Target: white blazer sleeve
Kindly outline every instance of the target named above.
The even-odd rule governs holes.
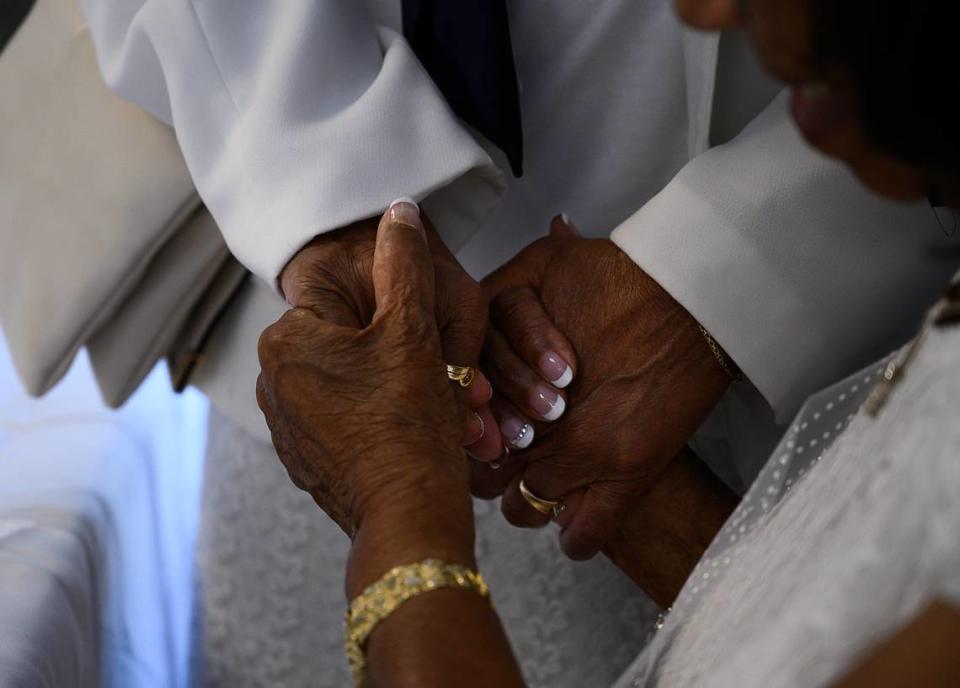
[[[501,175],[482,148],[459,123],[403,38],[395,32],[375,25],[360,0],[81,0],[96,46],[102,72],[111,88],[173,126],[197,190],[219,225],[233,254],[250,269],[271,284],[293,253],[318,234],[379,213],[397,196],[423,197],[451,185],[462,193],[469,179],[472,202],[490,205],[502,188]],[[455,217],[469,217],[472,213],[457,207]]]
[[[615,231],[612,239],[708,329],[767,400],[780,420],[789,420],[809,395],[891,351],[915,331],[924,311],[946,285],[957,266],[934,256],[930,245],[947,240],[930,208],[886,202],[867,192],[843,165],[827,159],[805,144],[789,118],[785,95],[781,95],[737,138],[692,160],[656,197]]]

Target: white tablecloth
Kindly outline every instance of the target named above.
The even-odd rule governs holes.
[[[119,688],[183,686],[187,684],[192,594],[192,554],[202,463],[206,405],[198,395],[173,396],[164,370],[158,369],[122,412],[110,412],[101,405],[86,359],[82,356],[67,379],[44,401],[29,400],[20,388],[0,339],[0,688],[25,687],[115,686]]]

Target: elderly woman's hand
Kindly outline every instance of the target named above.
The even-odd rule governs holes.
[[[323,320],[360,329],[370,323],[375,307],[371,275],[375,243],[380,218],[371,218],[319,236],[297,253],[284,268],[278,281],[290,306],[309,309]],[[486,305],[481,289],[446,247],[427,217],[422,216],[432,258],[435,286],[434,312],[441,334],[441,346],[445,361],[453,365],[475,367],[485,335],[488,319]],[[488,403],[492,391],[488,382],[481,374],[469,389],[463,389],[455,383],[450,383],[461,409],[462,442],[471,456],[492,461],[503,453],[503,445]]]
[[[448,381],[434,311],[434,267],[417,206],[396,203],[380,222],[372,268],[375,308],[369,327],[329,322],[304,307],[292,310],[263,333],[258,350],[262,368],[256,395],[269,425],[278,454],[295,484],[307,492],[350,536],[361,537],[366,532],[377,539],[377,556],[415,559],[421,554],[472,564],[472,509],[469,497],[467,461],[461,446],[460,411]]]
[[[503,493],[502,509],[510,522],[521,527],[543,527],[551,518],[532,507],[520,490],[520,479],[534,496],[553,501],[578,493],[564,519],[561,542],[566,553],[577,560],[592,557],[613,537],[629,508],[656,481],[707,416],[731,382],[693,317],[610,240],[582,239],[561,218],[554,219],[551,236],[534,243],[483,283],[490,299],[491,325],[482,363],[499,395],[494,401],[504,437],[521,450],[496,470],[475,461],[472,485],[477,496],[490,497]],[[531,400],[541,399],[549,379],[542,361],[559,352],[577,371],[569,388],[545,392],[570,401],[564,417],[551,425]],[[516,443],[514,430],[520,426],[537,435],[537,441]]]
[[[449,382],[436,318],[434,260],[417,206],[396,202],[379,223],[372,260],[373,303],[369,325],[323,320],[315,310],[296,308],[264,332],[259,348],[262,370],[257,387],[258,400],[270,427],[276,449],[295,484],[305,490],[353,538],[345,589],[351,601],[394,568],[431,559],[475,570],[472,502],[468,490],[468,464],[461,443],[461,412]],[[474,590],[439,587],[385,612],[363,644],[369,685],[451,685],[455,683],[483,686],[522,686],[522,679],[499,620],[488,600]]]

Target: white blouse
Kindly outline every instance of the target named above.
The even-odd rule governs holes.
[[[648,647],[621,680],[618,686],[815,686],[841,679],[872,647],[910,622],[935,599],[960,600],[960,424],[956,418],[960,393],[960,327],[933,329],[906,373],[876,418],[862,410],[853,414],[882,375],[885,364],[879,364],[812,398],[743,502],[725,526],[687,582],[677,602]]]

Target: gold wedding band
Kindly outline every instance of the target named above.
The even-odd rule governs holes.
[[[521,480],[519,487],[521,494],[527,503],[537,511],[543,515],[556,517],[563,509],[562,502],[543,499],[533,494],[527,486],[524,480]]]
[[[458,366],[447,364],[446,366],[448,378],[452,381],[459,383],[460,387],[466,389],[470,387],[476,378],[476,372],[474,368],[470,367]]]

